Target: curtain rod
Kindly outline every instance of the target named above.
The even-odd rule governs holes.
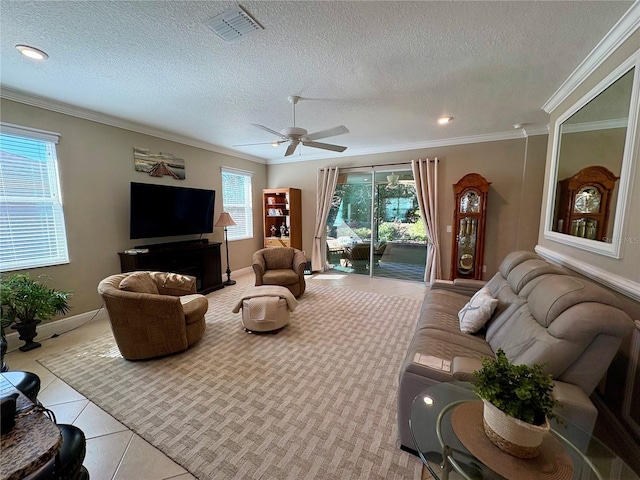
[[[360,168],[364,168],[368,167],[372,168],[388,166],[405,165],[410,165],[411,161],[407,162],[401,162],[384,164],[368,165],[356,165],[348,167],[341,168],[341,170],[348,169]],[[441,162],[437,157],[433,159],[426,159],[430,162]],[[322,171],[327,169],[327,167],[323,167],[318,170]]]

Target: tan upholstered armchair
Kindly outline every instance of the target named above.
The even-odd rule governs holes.
[[[306,286],[304,275],[307,259],[302,251],[288,247],[278,247],[274,248],[266,248],[258,251],[253,254],[253,267],[256,277],[255,286],[268,285],[276,285],[288,288],[294,296],[299,297],[304,293]]]
[[[122,356],[130,361],[166,355],[186,350],[203,336],[205,329],[205,314],[208,309],[208,300],[202,295],[196,294],[195,278],[174,273],[152,272],[132,272],[107,277],[98,284],[98,291],[103,299],[111,324],[114,337]]]

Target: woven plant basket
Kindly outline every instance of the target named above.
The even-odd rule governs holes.
[[[550,431],[550,426],[547,420],[543,426],[538,426],[527,423],[513,417],[509,416],[489,402],[483,400],[484,407],[483,412],[483,423],[485,433],[492,442],[502,450],[510,454],[519,458],[534,458],[539,455],[540,446],[546,433]]]

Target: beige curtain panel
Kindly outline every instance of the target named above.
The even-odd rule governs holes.
[[[422,159],[412,160],[412,168],[415,182],[416,193],[427,236],[428,247],[424,280],[426,282],[431,283],[442,277],[438,225],[438,158],[432,160],[428,159]]]
[[[328,168],[319,169],[317,175],[317,206],[312,254],[312,271],[320,271],[322,272],[326,270],[326,223],[331,205],[331,201],[335,191],[338,175],[338,167],[326,167]]]

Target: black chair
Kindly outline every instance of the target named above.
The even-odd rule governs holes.
[[[62,437],[62,444],[60,452],[42,468],[26,477],[24,480],[89,480],[89,473],[82,464],[86,454],[86,438],[81,429],[72,425],[58,424]],[[2,375],[17,389],[30,399],[33,403],[38,404],[37,396],[40,390],[41,384],[39,377],[35,373],[16,371],[14,372],[3,372]]]
[[[32,402],[38,404],[37,397],[41,387],[41,382],[39,378],[36,374],[30,372],[16,371],[8,371],[2,373],[6,380],[27,397]]]

